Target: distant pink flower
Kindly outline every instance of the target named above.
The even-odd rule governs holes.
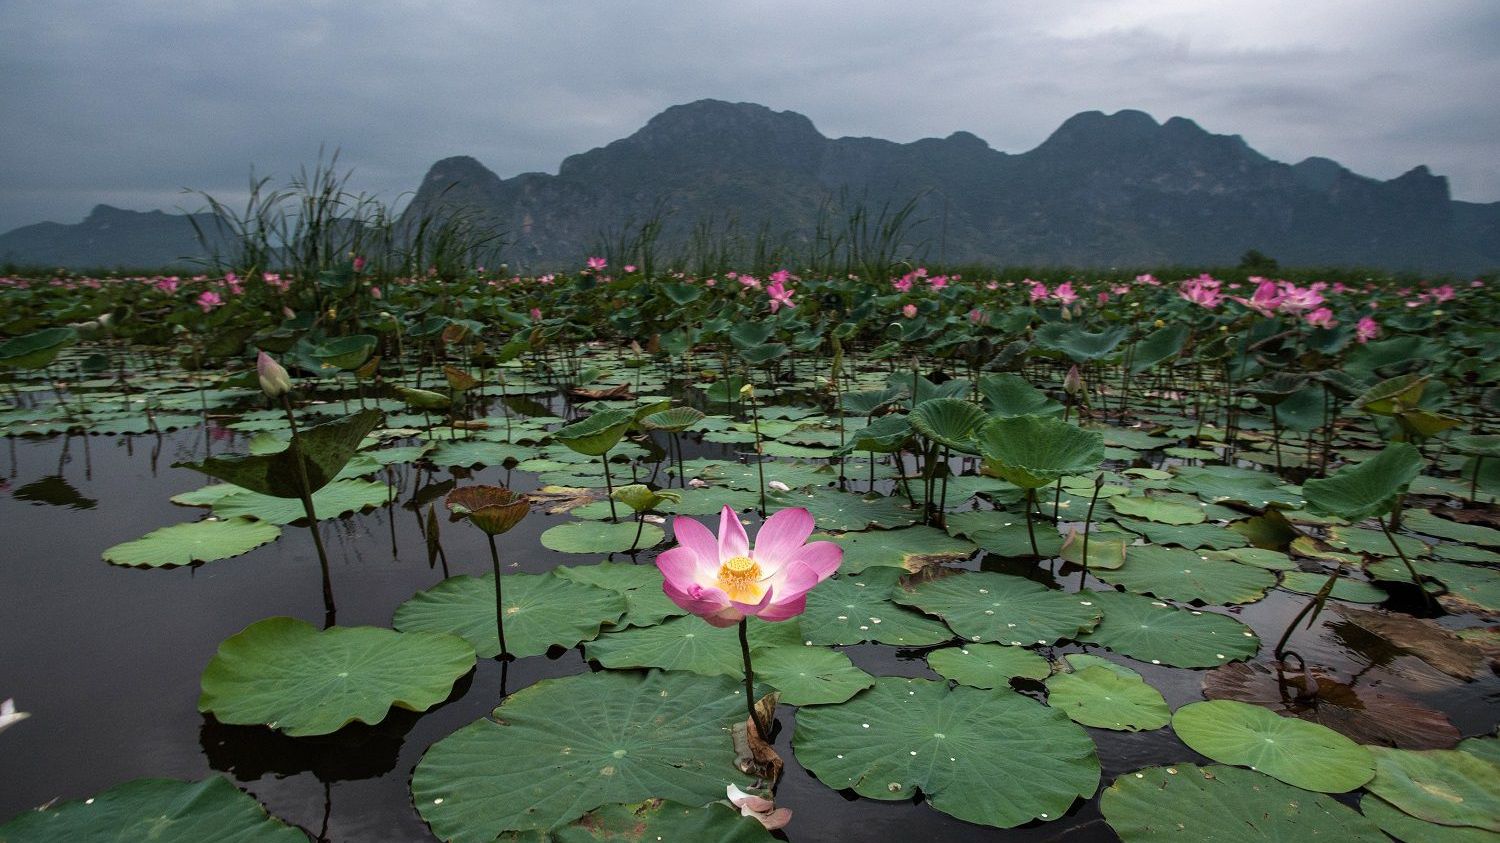
[[[977,308],[974,308],[969,311],[968,316],[969,321],[973,324],[982,324],[987,321],[984,312]]]
[[[985,284],[985,288],[991,291],[995,290],[999,288],[999,281],[991,280]]]
[[[624,266],[624,271],[627,273],[631,273],[635,272],[637,268],[635,265],[628,264]]]
[[[180,283],[179,278],[175,276],[156,279],[154,285],[157,289],[162,292],[169,295],[176,292]]]
[[[709,278],[704,281],[705,286],[710,287],[716,286],[717,281],[713,278]]]
[[[757,289],[761,289],[761,281],[754,276],[746,274],[738,275],[738,280],[741,285],[746,288]]]
[[[207,313],[223,304],[223,299],[217,292],[211,291],[204,291],[196,298],[196,303],[204,313]]]
[[[1286,284],[1282,289],[1282,297],[1279,303],[1279,309],[1284,312],[1296,314],[1305,311],[1315,309],[1324,302],[1323,296],[1311,287],[1305,288],[1298,287],[1293,284]]]
[[[1273,281],[1261,279],[1257,285],[1256,290],[1249,299],[1237,296],[1232,298],[1258,314],[1268,317],[1273,316],[1281,304],[1283,297],[1279,286]]]
[[[370,289],[370,294],[372,298],[379,300],[383,298],[383,294],[381,288],[378,286],[372,286]]]
[[[775,280],[764,289],[769,297],[769,306],[772,313],[776,313],[782,305],[793,309],[796,305],[791,301],[792,291],[786,288],[780,280]]]
[[[1030,300],[1034,302],[1045,299],[1049,297],[1049,290],[1045,284],[1027,279],[1024,283],[1030,284],[1029,292]]]
[[[607,262],[603,257],[592,256],[587,259],[586,264],[587,269],[591,271],[603,271],[607,266]]]
[[[768,279],[771,283],[784,285],[791,280],[791,273],[785,269],[779,269],[769,275]]]
[[[892,282],[893,287],[899,292],[905,293],[910,291],[913,284],[912,275],[909,273]]]
[[[1064,305],[1069,305],[1078,300],[1079,298],[1070,282],[1064,282],[1057,287],[1052,296]]]
[[[355,256],[352,262],[353,271],[357,273],[362,272],[366,265],[366,259],[362,256]]]
[[[829,541],[806,542],[814,529],[814,520],[805,508],[789,508],[777,512],[761,524],[753,549],[735,511],[727,505],[721,511],[718,537],[697,521],[680,515],[672,522],[678,545],[657,557],[656,562],[664,577],[663,591],[676,605],[718,627],[732,626],[750,615],[765,621],[785,621],[804,612],[807,592],[834,573],[842,561],[843,549]]]
[[[1099,291],[1096,296],[1097,304],[1101,306],[1105,304],[1109,301],[1110,295],[1108,291]]]
[[[530,318],[534,321],[542,321],[542,313],[540,309],[536,307],[530,308]]]
[[[1325,307],[1321,307],[1304,316],[1306,322],[1310,325],[1320,328],[1331,328],[1335,326],[1337,322],[1331,309]]]
[[[948,276],[944,275],[937,276],[933,276],[927,280],[932,289],[942,289],[946,287],[948,283]]]
[[[1161,283],[1152,275],[1148,273],[1136,276],[1134,280],[1137,284],[1149,286],[1157,286]]]
[[[1445,284],[1435,288],[1430,293],[1437,302],[1445,302],[1451,300],[1455,297],[1455,289],[1450,285]]]
[[[1363,344],[1379,336],[1380,332],[1380,327],[1374,318],[1368,316],[1364,316],[1356,323],[1356,337],[1359,343]]]
[[[915,304],[907,304],[902,307],[902,312],[905,318],[914,318],[917,314],[917,308]]]

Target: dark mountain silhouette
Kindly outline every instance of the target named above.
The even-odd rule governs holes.
[[[190,268],[204,254],[189,215],[164,213],[160,211],[137,212],[100,204],[79,224],[44,222],[18,228],[0,235],[0,262],[33,267],[84,268]],[[210,230],[211,215],[199,214],[197,219]]]
[[[743,242],[760,233],[805,255],[821,220],[842,230],[848,210],[861,204],[872,214],[917,199],[908,238],[931,262],[1116,267],[1232,264],[1252,248],[1288,266],[1346,266],[1468,273],[1500,268],[1500,205],[1451,201],[1446,179],[1419,166],[1387,182],[1358,175],[1331,160],[1312,157],[1294,165],[1271,161],[1236,136],[1215,135],[1178,116],[1161,123],[1141,111],[1084,112],[1067,120],[1037,148],[1016,155],[998,152],[967,131],[903,144],[872,138],[825,138],[805,116],[752,104],[705,100],[669,108],[629,137],[563,160],[557,174],[525,173],[504,180],[470,157],[446,158],[430,168],[406,213],[407,219],[459,210],[507,232],[509,263],[526,270],[577,266],[584,255],[654,219],[662,223],[657,253],[668,257],[683,253],[697,230],[723,233],[732,222]],[[85,264],[63,246],[87,239],[79,226],[33,226],[0,236],[0,261]],[[125,257],[97,251],[103,235],[93,226],[90,259],[125,264]],[[54,257],[38,261],[42,240]]]

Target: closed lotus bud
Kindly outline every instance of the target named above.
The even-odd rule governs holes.
[[[1157,319],[1154,323],[1154,327],[1159,329],[1165,327],[1165,321],[1161,319]]]
[[[1082,390],[1083,384],[1081,374],[1079,367],[1075,364],[1070,369],[1065,377],[1063,384],[1064,390],[1068,395],[1075,396],[1079,394]]]
[[[739,394],[743,397],[754,397],[754,392],[753,385],[747,383],[739,388]]]
[[[289,392],[291,388],[291,383],[288,371],[262,350],[257,357],[257,374],[260,385],[264,393],[271,398],[278,398]]]

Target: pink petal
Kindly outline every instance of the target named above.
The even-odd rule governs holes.
[[[761,620],[771,622],[777,622],[784,621],[802,614],[806,607],[806,594],[804,593],[789,601],[772,604],[755,615]]]
[[[755,616],[774,603],[774,596],[775,591],[773,587],[768,587],[765,593],[759,602],[755,604],[744,603],[736,601],[730,600],[730,604],[737,610],[743,614],[749,616]]]
[[[791,809],[787,808],[779,808],[767,814],[762,814],[756,813],[756,817],[768,831],[773,831],[784,827],[789,823],[792,815]]]
[[[722,628],[733,626],[737,624],[744,618],[744,614],[732,606],[729,606],[716,613],[700,615],[706,622],[715,627]]]
[[[717,542],[712,532],[702,524],[691,518],[677,515],[673,520],[672,529],[679,546],[687,548],[698,558],[700,565],[716,568],[720,564]]]
[[[691,586],[687,588],[679,588],[669,581],[664,581],[663,591],[666,596],[681,608],[693,614],[706,618],[710,615],[723,611],[731,605],[728,596],[718,589]]]
[[[814,530],[814,520],[806,508],[795,507],[781,510],[771,515],[761,526],[757,534],[754,550],[756,561],[767,569],[774,570],[792,558]]]
[[[819,541],[805,545],[795,555],[791,561],[804,564],[816,573],[819,581],[826,579],[834,573],[843,560],[843,548],[833,542]]]
[[[726,505],[721,511],[717,561],[721,562],[737,556],[749,556],[749,545],[747,536],[743,526],[734,510]]]
[[[691,586],[699,582],[700,573],[705,568],[693,548],[680,545],[660,554],[655,561],[666,582],[675,586],[680,590],[685,591]]]

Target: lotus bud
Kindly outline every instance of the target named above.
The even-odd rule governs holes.
[[[748,383],[739,388],[739,392],[740,396],[746,398],[754,398],[754,390],[753,385]]]
[[[1154,327],[1158,329],[1164,328],[1166,324],[1164,320],[1160,319],[1156,319],[1154,323]]]
[[[1069,396],[1076,396],[1082,391],[1083,385],[1081,374],[1079,367],[1075,364],[1070,369],[1065,377],[1063,384],[1064,390]]]
[[[257,357],[257,374],[260,385],[264,393],[271,398],[278,398],[289,392],[291,388],[291,383],[288,371],[262,350]]]

